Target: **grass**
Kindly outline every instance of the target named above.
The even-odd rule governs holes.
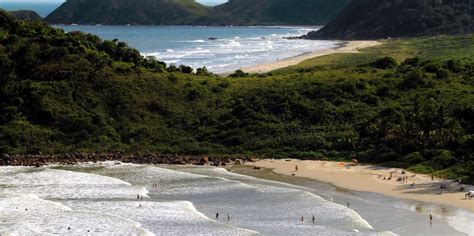
[[[328,69],[340,69],[352,67],[370,63],[384,56],[388,56],[394,58],[399,62],[401,62],[408,58],[412,58],[417,57],[423,60],[430,60],[437,61],[453,59],[474,61],[474,35],[465,35],[461,36],[450,36],[428,37],[417,38],[398,40],[382,40],[380,45],[360,50],[360,53],[348,53],[334,54],[308,59],[297,65],[277,70],[270,72],[273,74],[285,74],[305,71]]]

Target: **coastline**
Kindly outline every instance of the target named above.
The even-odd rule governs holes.
[[[274,70],[296,65],[304,61],[312,58],[319,57],[332,54],[341,53],[358,53],[360,49],[365,48],[376,46],[382,43],[378,41],[341,41],[338,46],[334,48],[324,49],[306,53],[296,56],[269,63],[259,64],[242,68],[241,70],[247,73],[267,73]],[[228,74],[227,72],[223,74]]]
[[[362,165],[352,166],[347,163],[324,161],[279,160],[274,160],[266,159],[251,163],[245,163],[245,165],[269,169],[278,174],[301,177],[329,183],[339,187],[351,190],[377,193],[392,197],[450,206],[474,212],[474,200],[468,200],[464,198],[464,192],[474,189],[474,186],[464,185],[465,191],[459,191],[461,186],[451,180],[437,179],[431,180],[431,176],[413,173],[406,171],[408,178],[408,183],[402,183],[396,180],[402,176],[402,170],[397,168],[386,168],[369,165]],[[392,180],[387,180],[392,172]],[[295,171],[295,166],[298,166],[298,171]],[[445,188],[439,189],[442,184]],[[415,185],[411,186],[414,181]],[[387,178],[384,181],[383,177]]]

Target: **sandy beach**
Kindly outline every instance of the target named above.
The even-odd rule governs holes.
[[[468,210],[474,213],[474,199],[470,200],[464,198],[464,193],[470,190],[474,190],[474,187],[469,185],[460,185],[454,181],[434,178],[434,181],[430,176],[426,175],[416,174],[406,171],[402,174],[403,169],[391,168],[386,168],[369,165],[361,165],[353,166],[349,163],[321,161],[283,160],[275,160],[267,159],[258,161],[254,163],[245,163],[248,165],[271,169],[276,173],[281,174],[309,178],[330,183],[336,186],[352,190],[372,192],[383,194],[388,196],[425,202],[446,205]],[[408,177],[408,180],[404,182],[398,180],[404,176]],[[466,190],[459,192],[462,186]],[[298,170],[294,171],[296,166],[298,166]]]
[[[281,60],[270,63],[256,65],[247,67],[243,67],[242,70],[247,73],[266,73],[277,69],[284,68],[289,66],[296,65],[308,59],[336,53],[357,53],[360,49],[370,47],[376,46],[382,43],[378,41],[342,41],[339,47],[322,50],[320,50]]]

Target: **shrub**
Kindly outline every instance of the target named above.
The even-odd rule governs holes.
[[[441,68],[441,66],[437,64],[433,63],[430,63],[426,65],[425,66],[424,68],[425,72],[431,73],[435,73],[438,72]]]
[[[411,165],[417,164],[425,161],[425,159],[421,153],[419,152],[413,152],[403,157],[402,160],[404,162]]]
[[[440,169],[444,169],[449,167],[455,164],[456,162],[456,160],[449,150],[439,150],[435,153],[435,157],[430,161],[433,167],[440,170]]]
[[[179,70],[183,73],[187,74],[191,74],[193,72],[193,68],[189,66],[181,65],[179,68]]]
[[[436,72],[436,78],[439,79],[447,79],[449,76],[449,71],[445,70],[446,69],[442,69]]]
[[[389,57],[386,57],[379,59],[372,63],[370,65],[375,68],[380,69],[391,69],[396,68],[398,64],[396,60],[393,58]]]
[[[246,76],[250,75],[239,69],[240,70],[236,70],[233,74],[229,75],[229,77],[234,78],[248,77]]]
[[[388,86],[382,86],[378,88],[377,87],[376,95],[380,97],[385,97],[389,95],[390,89]]]
[[[424,79],[424,74],[418,69],[417,69],[409,72],[408,73],[405,77],[405,78],[400,85],[401,88],[404,89],[415,89],[421,86],[425,86],[426,84],[425,80]]]
[[[421,60],[417,57],[413,58],[409,58],[405,60],[402,64],[403,65],[410,65],[408,66],[418,67],[420,61]]]
[[[363,96],[362,101],[367,104],[373,106],[375,106],[379,104],[380,100],[378,97],[368,94],[368,95]]]

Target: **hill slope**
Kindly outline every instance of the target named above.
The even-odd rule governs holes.
[[[199,17],[207,14],[209,9],[206,7],[197,3],[193,0],[69,0],[61,5],[61,6],[45,18],[50,23],[70,24],[74,23],[79,24],[95,24],[118,25],[134,24],[145,25],[171,25],[190,24]]]
[[[22,20],[40,20],[43,18],[35,12],[34,11],[26,10],[19,10],[17,11],[12,11],[8,12],[9,14],[13,16],[17,19]]]
[[[391,41],[358,54],[345,55],[341,54],[318,58],[305,64],[266,75],[251,76],[237,73],[228,78],[222,78],[199,69],[194,73],[187,67],[168,66],[151,58],[143,58],[138,51],[120,42],[102,40],[96,36],[76,32],[66,33],[38,21],[17,21],[0,11],[0,153],[19,153],[110,152],[145,153],[154,152],[174,154],[263,155],[268,157],[326,159],[350,159],[355,156],[362,161],[409,167],[421,172],[474,181],[474,36],[448,37]],[[397,58],[381,58],[383,54]]]
[[[170,25],[186,24],[191,25],[273,25],[277,24],[292,25],[311,25],[328,23],[344,6],[349,0],[233,0],[213,8],[204,7],[193,0],[72,0],[65,3],[45,19],[49,22],[67,24],[75,23],[80,24],[113,24]]]
[[[300,0],[296,1],[292,0],[231,0],[223,5],[215,6],[212,10],[207,23],[212,24],[235,25],[276,25],[280,24],[289,25],[321,25],[326,23],[337,15],[342,8],[347,4],[348,0]]]
[[[450,35],[470,33],[474,32],[474,1],[470,0],[386,0],[382,1],[378,0],[352,0],[336,18],[319,31],[310,33],[306,38],[317,39],[378,39],[390,37],[407,37],[446,34]]]

